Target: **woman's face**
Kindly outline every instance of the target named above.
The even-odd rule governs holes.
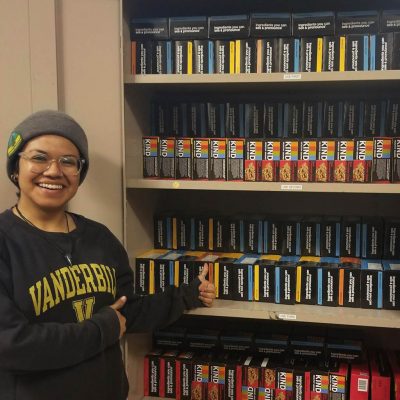
[[[51,162],[49,168],[38,174],[38,169],[44,169],[43,165],[40,168],[28,158],[34,157],[40,159],[57,160],[62,156],[71,156],[80,157],[77,147],[69,140],[63,137],[56,135],[46,134],[35,138],[29,141],[23,149],[23,156],[20,157],[19,161],[18,182],[20,190],[20,204],[26,207],[30,207],[42,210],[56,211],[64,208],[67,203],[76,193],[79,186],[80,177],[79,174],[75,176],[64,172],[57,161]]]

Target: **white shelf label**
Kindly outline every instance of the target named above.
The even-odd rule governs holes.
[[[291,73],[287,74],[284,74],[283,79],[286,80],[301,80],[302,78],[301,74],[299,73]]]
[[[278,313],[277,316],[278,319],[283,320],[296,320],[297,318],[295,314],[288,314]]]
[[[302,185],[300,184],[284,184],[282,185],[281,186],[281,190],[290,191],[302,191]]]

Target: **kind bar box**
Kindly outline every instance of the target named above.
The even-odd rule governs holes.
[[[280,182],[295,182],[297,177],[298,151],[299,142],[296,140],[283,140],[281,143],[281,148],[280,167],[279,172]]]
[[[192,179],[192,138],[176,138],[175,145],[175,157],[176,155],[175,166],[176,170],[175,173],[176,179]]]
[[[393,69],[393,59],[394,33],[381,33],[379,34],[370,36],[370,70],[376,70],[380,71]]]
[[[283,234],[282,223],[283,223],[281,219],[276,217],[277,218],[269,218],[264,221],[264,252],[268,254],[277,255],[282,255],[282,240]]]
[[[301,261],[297,264],[296,275],[296,302],[303,304],[317,304],[318,286],[318,263],[315,261]],[[301,259],[308,257],[302,257]],[[317,259],[319,257],[314,257]]]
[[[383,304],[383,309],[400,309],[400,261],[389,261],[385,260],[382,262],[383,266],[383,280],[382,284]]]
[[[199,251],[187,251],[177,260],[175,261],[174,272],[174,285],[178,287],[182,284],[189,284],[198,274],[204,264],[202,260],[206,253]]]
[[[383,270],[382,265],[380,260],[362,260],[361,269],[361,292],[360,290],[361,306],[363,308],[370,308],[377,309],[382,308],[382,286]]]
[[[244,177],[244,168],[245,146],[245,139],[227,139],[227,181],[243,181]]]
[[[191,399],[207,400],[207,390],[209,379],[209,370],[211,359],[211,355],[208,353],[202,353],[195,356],[193,363],[193,380],[191,383]]]
[[[315,182],[321,182],[319,183],[329,182],[333,182],[334,176],[334,164],[336,156],[336,144],[335,140],[330,140],[322,139],[317,142],[317,157],[315,165]]]
[[[159,137],[144,137],[142,141],[143,141],[143,178],[159,178]]]
[[[329,12],[296,13],[292,14],[292,21],[293,27],[292,32],[293,36],[307,37],[310,36],[326,36],[333,35],[335,31],[335,17],[334,13],[329,11]]]
[[[202,39],[208,39],[208,24],[207,17],[203,16],[196,16],[192,17],[169,17],[169,30],[171,39],[179,40]]]
[[[385,218],[384,247],[384,259],[400,259],[400,220],[395,218]]]
[[[379,28],[379,16],[377,11],[348,11],[344,12],[338,12],[336,15],[336,28],[335,32],[340,35],[345,34],[352,34],[377,33]]]
[[[250,33],[251,37],[260,38],[291,37],[291,13],[254,13],[250,15]]]
[[[160,40],[160,41],[153,41],[152,58],[151,65],[152,69],[151,70],[153,74],[169,74],[173,73],[172,62],[173,64],[172,55],[172,45],[171,41]]]
[[[332,261],[320,261],[317,266],[318,270],[318,291],[317,304],[327,306],[337,306],[339,299],[339,266],[337,262]],[[326,258],[321,258],[323,260]]]
[[[261,181],[266,182],[274,182],[279,181],[279,170],[281,151],[281,141],[278,139],[268,139],[263,142],[263,155],[261,177]]]
[[[336,158],[334,162],[334,168],[333,181],[336,182],[347,183],[351,182],[354,153],[354,140],[349,140],[341,139],[336,141]]]
[[[283,73],[298,72],[300,71],[300,40],[296,38],[288,37],[290,38],[278,38],[278,53],[279,59],[278,66],[278,71]]]
[[[327,368],[323,365],[318,365],[318,363],[315,367],[311,367],[310,372],[310,393],[311,399],[328,400],[329,398],[329,373]]]
[[[400,183],[400,137],[395,137],[397,138],[393,138],[393,143],[392,141],[393,146],[392,161],[392,180],[391,178],[392,183]]]
[[[224,104],[225,110],[224,114],[225,116],[225,133],[226,137],[231,138],[235,138],[244,137],[244,104],[237,102],[229,102]]]
[[[135,293],[138,295],[146,295],[150,294],[150,282],[154,276],[154,260],[166,254],[169,250],[161,249],[154,249],[146,252],[136,257],[135,264]]]
[[[193,180],[209,180],[209,163],[210,143],[209,139],[203,138],[194,138],[193,141]]]
[[[160,366],[160,359],[162,354],[162,350],[153,350],[144,357],[144,396],[151,396],[160,397],[160,385],[161,381]]]
[[[357,217],[345,217],[342,219],[341,234],[341,256],[346,257],[360,257],[361,253],[361,219]]]
[[[226,181],[226,139],[210,139],[210,158],[209,165],[210,169],[209,174],[209,180],[219,180]]]
[[[154,247],[158,249],[170,249],[177,248],[175,241],[176,233],[176,216],[169,212],[162,212],[164,213],[155,214],[153,219],[154,221]]]
[[[276,368],[275,387],[276,385],[275,394],[275,399],[293,399],[293,368],[283,365]]]
[[[347,389],[348,383],[349,365],[346,363],[342,363],[332,362],[329,368],[329,400],[347,400]]]
[[[352,172],[352,183],[367,183],[371,182],[371,178],[373,157],[373,139],[363,138],[358,138],[354,140],[354,156]]]
[[[254,266],[254,300],[264,302],[275,302],[275,263],[280,259],[280,255],[262,255],[257,261]]]
[[[358,338],[359,332],[352,332],[351,330],[343,329],[339,329],[333,331],[329,333],[329,337],[326,339],[326,356],[333,361],[345,361],[353,363],[355,361],[363,359],[363,345],[362,341]]]
[[[300,72],[322,72],[323,44],[323,37],[302,37],[300,45]]]
[[[385,113],[387,108],[385,100],[377,99],[373,99],[364,102],[364,110],[359,111],[364,112],[363,119],[363,135],[367,137],[385,136]]]
[[[360,299],[361,279],[360,275],[361,267],[360,263],[356,259],[342,260],[339,267],[339,305],[347,307],[360,307]]]
[[[245,145],[246,150],[244,164],[244,180],[247,181],[253,182],[262,180],[262,168],[264,144],[263,140],[257,140],[247,139]]]
[[[176,400],[191,400],[191,383],[193,380],[193,372],[194,352],[184,352],[179,354],[176,360]]]
[[[229,234],[228,227],[227,218],[220,215],[216,215],[211,218],[212,224],[212,230],[209,231],[213,233],[212,234],[210,250],[217,252],[226,252],[228,247]]]
[[[159,155],[159,164],[160,168],[159,177],[163,179],[175,179],[175,138],[160,138]]]
[[[350,380],[350,386],[349,390],[350,396],[349,398],[356,400],[369,400],[370,377],[369,367],[368,362],[363,362],[361,363],[353,363],[351,367]]]
[[[321,257],[340,257],[340,236],[341,222],[340,217],[326,217],[328,216],[322,218],[320,222],[320,253]]]
[[[206,105],[206,136],[212,138],[225,137],[225,105],[223,104],[212,102],[207,102]]]
[[[363,102],[357,100],[348,100],[344,101],[343,108],[343,132],[342,134],[344,138],[354,138],[359,136],[363,136],[363,116],[364,118]]]
[[[175,360],[178,355],[178,351],[176,350],[165,351],[161,356],[160,361],[160,397],[171,398],[176,399],[176,367]]]
[[[176,240],[177,244],[176,249],[190,250],[194,246],[192,242],[191,231],[191,219],[188,215],[176,215]]]
[[[290,138],[296,138],[298,139],[302,137],[303,122],[302,117],[303,119],[303,103],[299,102],[284,103],[284,117],[283,136]]]
[[[279,304],[295,304],[296,296],[296,271],[297,263],[293,261],[278,261],[275,265],[275,302]]]
[[[210,363],[209,374],[209,378],[207,394],[207,399],[211,400],[224,400],[225,391],[226,369],[226,361],[221,357],[216,358],[218,359],[213,359]]]
[[[391,158],[392,154],[392,138],[374,138],[374,143],[372,171],[372,182],[377,183],[389,183],[391,179],[391,166],[392,162]]]
[[[227,248],[228,252],[240,252],[243,247],[243,218],[240,216],[234,216],[227,219],[227,227],[228,232],[227,237],[228,237],[227,244]]]
[[[192,41],[182,40],[175,40],[173,43],[173,74],[193,74],[193,45]]]
[[[240,39],[249,37],[249,28],[250,30],[249,17],[246,15],[229,15],[227,16],[213,16],[209,17],[209,37],[212,39]]]
[[[362,217],[362,236],[361,257],[368,259],[378,259],[382,258],[383,249],[384,245],[384,235],[383,237],[384,229],[383,220],[378,217]]]
[[[297,182],[315,182],[315,168],[317,153],[317,141],[313,140],[302,139],[300,142],[299,157],[297,171]]]

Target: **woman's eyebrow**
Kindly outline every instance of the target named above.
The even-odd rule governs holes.
[[[28,153],[33,152],[41,153],[42,154],[49,155],[49,153],[47,151],[39,149],[32,149],[28,151]],[[65,157],[69,156],[78,157],[79,159],[79,155],[73,154],[63,154],[58,156],[59,157]]]

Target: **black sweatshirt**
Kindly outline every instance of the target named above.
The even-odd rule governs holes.
[[[77,228],[69,233],[50,233],[41,231],[25,222],[8,210],[0,214],[0,400],[126,400],[128,387],[119,344],[119,322],[115,312],[109,306],[122,295],[126,295],[128,300],[122,311],[127,320],[127,332],[147,331],[169,324],[178,318],[184,310],[202,305],[198,298],[198,278],[189,285],[178,288],[168,288],[164,293],[143,297],[135,295],[133,291],[133,277],[126,252],[121,244],[105,226],[72,213]],[[65,257],[66,253],[71,253],[71,266]]]

